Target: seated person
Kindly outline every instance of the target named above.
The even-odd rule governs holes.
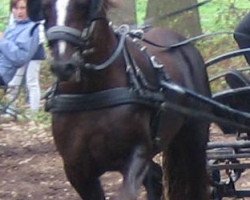
[[[13,24],[7,27],[6,31],[4,33],[0,38],[0,85],[7,85],[8,83],[13,77],[18,68],[29,62],[35,53],[38,48],[39,42],[39,32],[37,27],[36,29],[36,24],[30,20],[27,14],[27,9],[26,5],[28,0],[11,0],[11,9],[15,20]]]
[[[44,21],[38,21],[37,23],[39,24],[38,28],[39,32],[39,46],[36,53],[35,54],[32,58],[30,62],[21,67],[16,71],[15,75],[11,81],[8,84],[9,91],[10,95],[10,99],[13,99],[17,97],[20,91],[20,86],[25,83],[27,95],[27,98],[29,105],[30,110],[35,112],[39,110],[40,106],[40,102],[41,94],[39,78],[41,64],[43,59],[44,61],[46,57],[45,52],[43,45],[43,44],[45,40],[44,28],[43,23],[44,25]],[[14,14],[15,10],[14,8],[10,16],[9,25],[13,24],[15,20],[14,19]]]
[[[246,48],[250,48],[250,13],[248,13],[239,24],[236,28],[235,31],[234,37],[240,49]],[[250,65],[250,52],[246,53],[244,55],[248,64]]]

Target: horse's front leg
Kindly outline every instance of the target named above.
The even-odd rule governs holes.
[[[142,185],[142,183],[148,170],[148,151],[146,147],[141,145],[136,147],[131,157],[131,159],[128,166],[123,174],[124,179],[123,181],[123,185],[121,189],[121,192],[118,198],[120,200],[134,200],[137,198],[137,194],[139,189]]]
[[[72,164],[68,165],[64,165],[65,171],[68,178],[68,179],[74,188],[78,193],[82,199],[87,200],[105,200],[104,192],[101,185],[99,178],[92,174],[85,171],[83,170],[86,168],[86,164],[82,164],[82,165],[77,164],[75,165]]]
[[[162,169],[160,165],[151,160],[149,163],[149,169],[144,179],[143,184],[146,190],[147,194],[147,199],[150,200],[160,200],[162,195],[162,178],[163,174],[162,173]]]

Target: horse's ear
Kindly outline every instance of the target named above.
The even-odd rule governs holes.
[[[36,22],[37,21],[43,20],[44,18],[42,10],[41,1],[42,0],[27,0],[28,15],[31,20]]]

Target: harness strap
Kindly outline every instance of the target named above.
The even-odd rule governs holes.
[[[151,107],[158,107],[163,102],[165,98],[161,93],[152,92],[146,91],[143,95],[130,88],[124,87],[119,87],[121,88],[116,88],[105,90],[98,92],[87,94],[79,94],[71,95],[73,94],[68,95],[66,94],[56,95],[50,98],[46,103],[46,111],[49,111],[53,113],[60,112],[76,112],[96,110],[128,104],[139,104]]]
[[[123,25],[119,27],[119,32],[120,36],[118,45],[117,47],[111,56],[103,63],[98,65],[90,63],[85,63],[84,67],[87,69],[102,70],[106,68],[110,65],[115,61],[122,51],[124,47],[124,44],[126,40],[126,36],[129,30],[129,27],[127,25]]]

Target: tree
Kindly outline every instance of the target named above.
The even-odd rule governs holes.
[[[169,27],[174,30],[188,37],[201,34],[201,28],[199,14],[198,10],[197,8],[189,11],[186,11],[182,13],[169,17],[163,20],[158,21],[154,25]],[[195,4],[197,4],[197,0],[148,0],[148,4],[146,18],[148,18],[160,16],[164,15],[167,13],[171,13],[175,11],[177,11]]]
[[[110,10],[109,17],[110,15],[111,20],[115,25],[128,24],[134,24],[136,20],[135,2],[135,0],[125,0],[127,1],[120,2],[118,8]]]

